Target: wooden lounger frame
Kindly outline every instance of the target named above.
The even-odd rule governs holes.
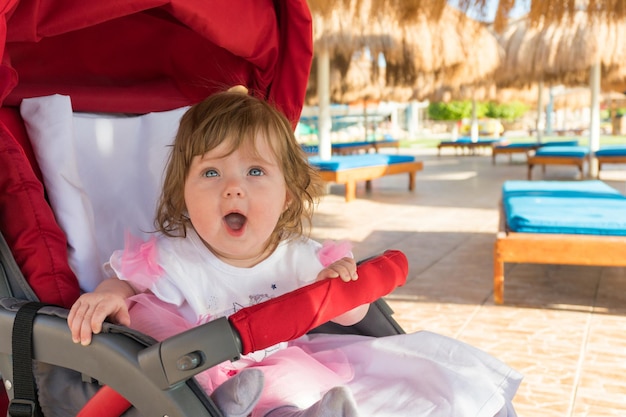
[[[509,162],[513,161],[512,160],[512,155],[516,153],[523,153],[528,157],[529,153],[539,148],[539,144],[526,147],[520,146],[497,146],[495,143],[492,147],[492,165],[495,165],[496,161],[496,156],[502,154],[509,154]]]
[[[500,204],[500,224],[494,247],[494,304],[504,304],[504,263],[525,263],[596,266],[613,266],[626,267],[626,236],[612,236],[565,234],[535,233],[525,233],[511,232],[506,225],[506,218],[502,204]]]
[[[356,181],[366,181],[366,190],[371,191],[371,180],[388,175],[392,175],[404,173],[408,173],[409,179],[409,191],[415,190],[415,184],[416,172],[423,170],[423,162],[419,161],[414,161],[410,162],[403,162],[372,166],[343,169],[335,171],[320,170],[319,172],[321,177],[324,181],[345,184],[345,202],[353,201],[356,197]]]
[[[611,155],[599,156],[596,155],[595,158],[597,159],[598,163],[598,172],[597,177],[599,180],[600,176],[600,172],[603,164],[626,164],[626,156],[615,155]]]
[[[528,156],[527,160],[528,168],[528,174],[527,176],[528,180],[532,180],[532,171],[535,165],[542,165],[544,174],[546,165],[568,165],[575,166],[578,168],[581,180],[584,176],[584,168],[585,162],[589,160],[589,156],[582,157],[568,156],[552,156],[534,155],[532,156]]]
[[[349,142],[343,143],[341,147],[332,147],[332,155],[347,155],[356,154],[363,150],[366,153],[370,153],[371,150],[377,153],[383,148],[396,148],[398,151],[400,147],[400,140],[386,140],[384,141],[374,141],[366,143],[361,142],[353,145],[349,145]]]
[[[464,154],[476,155],[476,151],[483,149],[488,149],[492,148],[494,142],[465,142],[467,141],[459,142],[450,141],[448,142],[441,142],[437,145],[438,151],[438,156],[441,156],[441,152],[442,148],[450,147],[455,149],[455,154],[458,154],[457,150],[461,148],[461,153]]]

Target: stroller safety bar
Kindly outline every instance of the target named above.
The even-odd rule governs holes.
[[[138,362],[138,356],[146,347],[148,338],[142,342],[141,335],[119,326],[109,325],[105,326],[104,333],[95,335],[91,344],[88,348],[72,342],[66,319],[67,310],[55,307],[43,307],[33,323],[33,354],[35,361],[71,369],[107,385],[124,396],[128,401],[136,406],[141,415],[152,415],[216,417],[211,411],[208,397],[198,395],[198,388],[192,380],[163,389],[155,383]],[[0,302],[0,331],[7,335],[11,334],[16,312],[25,301],[4,297]],[[11,353],[11,338],[3,337],[0,341],[1,361],[8,361]],[[13,377],[11,364],[2,363],[2,375],[10,396]]]
[[[166,389],[181,381],[188,379],[198,373],[227,360],[233,361],[239,359],[242,347],[240,338],[227,319],[223,317],[181,333],[149,347],[139,353],[138,360],[141,367],[150,379],[162,389]],[[219,335],[219,337],[211,337],[211,335]]]

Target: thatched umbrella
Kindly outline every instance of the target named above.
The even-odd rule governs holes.
[[[405,8],[402,2],[387,5],[388,1],[378,0],[308,0],[314,23],[314,29],[313,36],[315,49],[329,50],[333,54],[340,51],[346,54],[359,50],[366,46],[374,53],[385,51],[397,47],[391,32],[398,28],[411,23],[424,16],[435,20],[439,19],[441,6],[426,10],[419,10],[415,8]],[[427,0],[426,3],[436,3],[440,0]]]
[[[378,66],[378,57],[374,56],[368,48],[364,48],[347,56],[342,52],[337,52],[330,57],[330,72],[329,77],[330,98],[333,103],[349,104],[356,101],[369,100],[377,101],[386,100],[393,100],[399,98],[389,89],[385,88],[385,66]],[[317,57],[314,57],[308,84],[305,102],[308,105],[319,105],[318,88],[318,78]],[[410,98],[410,93],[403,98]]]
[[[421,100],[442,98],[457,99],[470,98],[473,102],[471,140],[478,140],[478,123],[476,115],[476,100],[490,97],[493,93],[493,76],[500,64],[503,52],[497,40],[486,25],[470,18],[458,9],[448,6],[443,9],[438,21],[431,21],[428,16],[424,16],[412,24],[404,27],[400,33],[403,44],[402,50],[392,50],[387,59],[387,84],[391,86],[411,86],[413,90],[412,98]]]
[[[330,115],[331,81],[333,86],[332,91],[343,101],[355,99],[388,98],[398,98],[398,92],[408,92],[408,89],[396,88],[388,88],[381,84],[381,77],[385,74],[374,64],[369,78],[361,76],[361,80],[355,80],[353,73],[349,78],[348,73],[351,68],[363,72],[361,63],[351,64],[353,52],[367,48],[373,57],[377,57],[379,53],[386,53],[402,46],[401,39],[393,36],[396,30],[421,18],[425,17],[430,20],[437,20],[447,4],[438,0],[307,0],[313,17],[315,62],[313,72],[315,76],[311,86],[317,90],[309,90],[309,102],[317,102],[319,106],[318,128],[320,143],[320,157],[330,158],[330,132],[331,128]],[[407,99],[411,94],[403,94],[402,98]]]
[[[504,30],[508,24],[511,11],[520,6],[528,10],[528,19],[531,24],[549,24],[559,22],[568,18],[577,11],[583,11],[593,19],[599,21],[610,22],[626,18],[626,3],[622,0],[456,0],[458,7],[464,11],[474,10],[485,13],[496,3],[494,22],[494,27],[496,31]],[[401,23],[410,22],[420,16],[426,15],[430,20],[439,20],[445,8],[448,4],[448,0],[307,0],[313,14],[328,18],[340,7],[348,9],[350,14],[343,16],[347,26],[354,26],[360,29],[362,23],[368,24],[375,20],[382,15],[387,15]]]
[[[497,1],[494,25],[495,31],[502,31],[507,27],[510,13],[515,7],[520,5],[528,10],[528,20],[531,25],[559,23],[570,18],[576,11],[584,11],[591,19],[601,22],[612,22],[626,18],[626,3],[622,0],[498,0],[458,0],[459,7],[463,10],[473,9],[484,12],[492,5],[493,1]]]
[[[483,85],[492,81],[494,72],[499,66],[502,56],[502,50],[497,40],[485,24],[469,18],[463,13],[448,5],[442,12],[439,20],[433,21],[424,15],[412,23],[401,28],[394,35],[399,38],[403,48],[392,49],[387,55],[387,85],[408,85],[414,87],[414,98],[419,99],[428,98],[442,87],[457,89],[463,85],[476,86]]]
[[[506,51],[504,64],[498,72],[497,82],[502,86],[517,86],[539,82],[540,89],[543,84],[574,86],[588,85],[591,89],[591,120],[589,141],[591,151],[597,150],[599,146],[600,125],[599,108],[601,85],[605,91],[614,90],[616,85],[626,83],[626,18],[601,21],[582,11],[578,11],[560,21],[532,24],[529,19],[520,19],[512,23],[503,32],[500,39]],[[541,140],[541,129],[538,129],[538,140]],[[592,175],[596,169],[594,164],[591,170]],[[540,101],[538,110],[542,111]]]
[[[348,6],[342,1],[338,1],[335,12],[326,18],[314,14],[314,33],[316,57],[324,51],[330,51],[332,82],[342,84],[343,92],[336,86],[333,98],[340,102],[352,100],[357,91],[363,91],[363,95],[383,97],[393,96],[396,88],[403,90],[401,97],[420,99],[429,98],[443,87],[453,89],[466,85],[476,85],[486,81],[492,81],[492,75],[499,65],[502,57],[502,48],[485,24],[469,18],[462,12],[446,4],[434,20],[433,14],[418,14],[399,23],[392,15],[381,14],[370,18],[366,23],[362,13],[361,20],[355,18],[354,1]],[[365,47],[373,59],[370,63],[352,62],[354,52],[360,53]],[[384,53],[385,68],[378,68],[376,59],[379,53]],[[346,17],[352,19],[352,25],[342,23]],[[374,7],[377,1],[370,1],[370,7]],[[309,100],[315,93],[310,88]],[[381,76],[385,76],[385,82],[381,84]],[[313,76],[310,84],[316,84]],[[312,74],[317,76],[315,67]],[[366,72],[371,72],[368,80]],[[362,5],[366,2],[355,2]]]
[[[335,101],[343,102],[358,99],[399,99],[403,101],[428,98],[442,87],[458,88],[463,85],[475,85],[490,77],[499,64],[501,47],[485,25],[469,18],[462,12],[437,0],[426,1],[433,6],[426,11],[417,6],[426,2],[361,0],[341,0],[334,2],[309,0],[309,2],[314,18],[315,64],[311,79],[311,87],[315,85],[318,90],[309,89],[309,103],[316,102],[312,97],[317,90],[317,102],[320,106],[320,136],[324,136],[324,129],[330,130],[330,124],[324,125],[323,119],[330,117],[323,114],[332,93]],[[370,60],[370,71],[365,70],[363,63],[352,62],[353,52],[367,47],[374,60]],[[383,69],[376,65],[379,52],[384,54],[386,64]]]
[[[555,23],[537,25],[533,26],[527,18],[519,19],[511,23],[499,37],[505,51],[505,57],[502,68],[498,73],[497,85],[518,87],[542,81],[546,84],[576,86],[587,85],[589,81],[590,69],[594,64],[600,64],[603,85],[603,89],[610,90],[612,85],[624,83],[626,78],[626,19],[602,22],[591,18],[584,12],[576,12],[572,17]]]

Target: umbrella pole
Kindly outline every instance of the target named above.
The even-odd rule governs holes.
[[[597,159],[593,157],[595,151],[599,150],[600,138],[600,108],[599,104],[600,86],[600,79],[601,75],[599,62],[597,62],[591,66],[590,71],[591,108],[590,113],[589,144],[590,155],[589,164],[589,176],[593,178],[597,177],[598,169]]]
[[[543,81],[538,81],[538,91],[537,108],[536,127],[536,131],[537,143],[542,143],[543,127]]]
[[[322,160],[327,160],[331,159],[332,149],[331,137],[332,123],[330,108],[330,51],[326,48],[320,48],[317,55],[318,91],[318,96],[319,102],[318,107],[319,111],[318,120],[318,129],[319,155]]]
[[[549,90],[549,101],[546,110],[546,127],[545,131],[548,136],[553,135],[553,122],[554,100],[554,87],[550,85]]]
[[[470,133],[472,142],[478,142],[479,136],[479,129],[477,115],[477,105],[475,95],[473,92],[472,97],[472,114]]]

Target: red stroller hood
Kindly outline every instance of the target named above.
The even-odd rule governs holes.
[[[69,306],[79,294],[75,279],[67,264],[57,261],[68,257],[65,237],[45,199],[41,175],[17,109],[23,98],[59,94],[71,96],[74,111],[139,114],[173,109],[197,103],[212,93],[237,84],[246,85],[251,93],[273,103],[285,113],[295,127],[302,108],[312,57],[311,17],[305,0],[214,0],[209,2],[197,0],[137,0],[107,1],[57,0],[5,0],[0,6],[0,165],[7,168],[0,181],[0,221],[3,233],[28,281],[42,301]],[[50,271],[60,279],[50,280]]]
[[[75,111],[139,113],[167,110],[195,103],[214,92],[238,84],[246,85],[252,93],[276,104],[296,124],[301,111],[312,58],[311,19],[305,0],[278,1],[268,0],[217,0],[209,2],[197,0],[142,0],[114,2],[59,0],[9,0],[4,7],[0,6],[0,38],[6,38],[0,70],[0,98],[5,106],[19,104],[22,98],[46,95],[57,93],[71,95]]]

